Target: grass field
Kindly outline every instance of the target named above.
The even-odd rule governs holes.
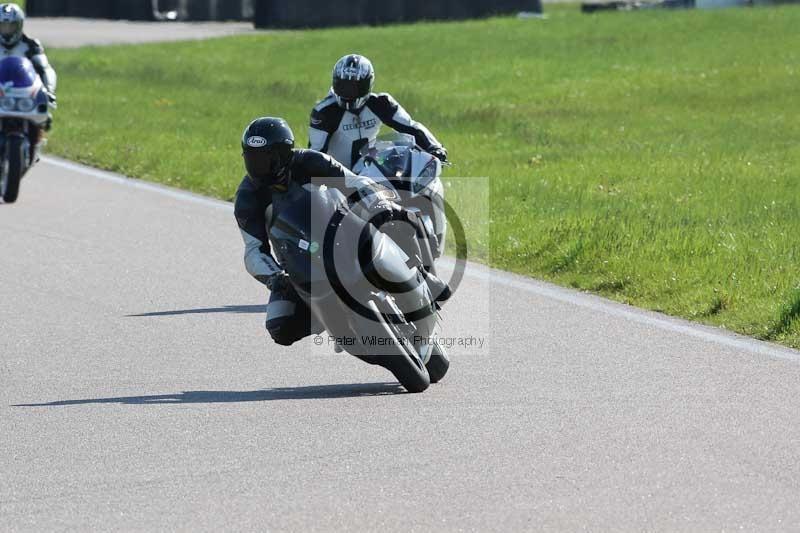
[[[618,300],[800,347],[800,184],[800,40],[800,7],[711,11],[658,11],[581,15],[575,7],[553,7],[549,21],[498,19],[473,22],[261,34],[203,42],[52,51],[51,58],[60,74],[59,109],[49,148],[53,153],[123,173],[228,199],[242,174],[238,145],[241,129],[255,115],[285,115],[304,144],[309,108],[327,91],[332,63],[342,54],[357,50],[372,58],[377,68],[377,90],[389,90],[446,143],[457,166],[449,174],[490,177],[490,239],[475,244],[473,257],[513,271],[604,294]],[[461,196],[455,202],[465,207],[478,200]]]

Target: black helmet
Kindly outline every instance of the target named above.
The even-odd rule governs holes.
[[[0,4],[0,43],[4,46],[9,48],[15,46],[22,38],[25,15],[22,9],[18,5],[6,3],[7,4]]]
[[[332,77],[332,90],[340,107],[350,111],[357,110],[364,106],[368,96],[372,90],[375,76],[372,64],[366,57],[355,54],[343,56],[335,65]]]
[[[245,129],[241,140],[244,161],[248,174],[255,182],[269,186],[285,186],[288,178],[286,170],[291,160],[294,146],[294,135],[286,121],[282,118],[268,117],[261,117],[252,121]]]

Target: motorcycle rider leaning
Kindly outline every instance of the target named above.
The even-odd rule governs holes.
[[[271,291],[267,311],[266,328],[276,343],[287,346],[311,334],[320,333],[323,328],[313,320],[309,309],[297,294],[283,269],[272,256],[268,236],[267,208],[271,205],[273,195],[287,191],[292,182],[301,185],[311,182],[312,178],[334,178],[325,182],[330,186],[334,186],[346,193],[358,191],[367,202],[371,197],[370,212],[388,214],[388,218],[405,221],[416,227],[424,227],[413,214],[374,193],[382,188],[369,178],[357,176],[329,156],[314,150],[294,149],[294,135],[284,119],[271,117],[254,119],[244,130],[241,143],[244,162],[247,172],[236,193],[234,211],[245,245],[244,263],[247,271]],[[432,294],[441,302],[450,297],[450,288],[431,273],[425,272],[424,276]],[[398,243],[410,257],[408,247],[420,246],[413,237],[404,244]]]
[[[332,86],[327,96],[316,104],[311,113],[309,131],[309,148],[327,153],[351,169],[359,158],[362,147],[373,144],[378,135],[382,123],[399,132],[412,135],[420,147],[444,162],[447,158],[447,151],[425,126],[413,120],[407,111],[388,93],[372,94],[375,76],[374,69],[368,58],[356,54],[343,56],[335,65],[332,74]]]

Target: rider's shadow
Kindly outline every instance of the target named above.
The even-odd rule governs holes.
[[[175,404],[252,402],[282,400],[304,400],[366,397],[401,394],[405,393],[405,389],[397,383],[386,382],[380,383],[341,384],[298,387],[284,387],[250,391],[188,391],[172,394],[116,397],[68,400],[61,400],[44,403],[17,404],[13,407],[31,407],[66,406],[92,404],[156,405]]]

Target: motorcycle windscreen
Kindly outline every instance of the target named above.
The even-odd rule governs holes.
[[[375,141],[362,147],[359,151],[360,156],[374,155],[380,152],[399,146],[413,147],[416,143],[414,137],[410,135],[393,131],[379,135]]]
[[[396,146],[378,152],[371,156],[373,164],[379,169],[381,174],[390,180],[401,178],[410,174],[412,162],[410,148],[402,146]]]
[[[33,86],[37,78],[37,75],[32,63],[26,58],[22,57],[7,57],[0,61],[0,84],[5,88],[23,88]]]

